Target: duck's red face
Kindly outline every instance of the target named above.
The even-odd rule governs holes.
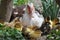
[[[27,5],[27,10],[30,15],[32,12],[32,8],[31,7]]]

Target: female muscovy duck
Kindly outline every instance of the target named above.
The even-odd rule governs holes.
[[[22,31],[24,36],[28,37],[27,40],[31,38],[33,40],[32,38],[36,39],[41,36],[41,31],[36,29],[39,29],[44,21],[44,19],[43,15],[41,15],[36,11],[35,10],[33,3],[28,3],[28,5],[26,7],[25,14],[24,12],[23,16],[21,20],[23,25],[23,30]]]
[[[37,28],[40,28],[43,22],[44,22],[44,18],[43,15],[41,15],[36,11],[35,10],[33,3],[28,3],[27,7],[26,8],[25,14],[23,14],[22,22],[23,26],[37,26]]]

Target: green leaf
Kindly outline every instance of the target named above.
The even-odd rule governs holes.
[[[59,8],[58,6],[57,8],[57,4],[55,0],[40,0],[42,1],[43,9],[43,13],[44,17],[46,17],[50,16],[51,20],[55,19],[56,17],[57,19],[57,15]]]

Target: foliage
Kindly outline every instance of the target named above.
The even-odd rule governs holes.
[[[2,28],[6,26],[5,25],[0,23],[0,29],[4,29]]]
[[[55,0],[41,0],[43,5],[43,11],[44,9],[43,13],[44,17],[50,16],[51,20],[54,20],[52,19],[57,18],[57,14],[59,9],[59,6],[57,5]]]
[[[4,27],[4,25],[0,23],[0,27]]]
[[[47,36],[47,40],[60,40],[60,30],[56,29],[58,30],[52,30],[50,34],[48,35]]]
[[[14,28],[15,29],[8,27],[4,27],[4,28],[2,27],[4,26],[0,24],[0,28],[1,26],[3,29],[1,29],[0,30],[0,40],[25,40],[23,36],[22,37],[22,32],[17,30]]]
[[[27,0],[13,0],[14,5],[18,6],[21,5],[25,4],[29,1]]]

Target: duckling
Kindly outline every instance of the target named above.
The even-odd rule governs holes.
[[[40,29],[42,31],[42,35],[46,35],[50,32],[51,28],[50,25],[51,25],[49,21],[50,19],[51,18],[47,17],[42,25]]]

